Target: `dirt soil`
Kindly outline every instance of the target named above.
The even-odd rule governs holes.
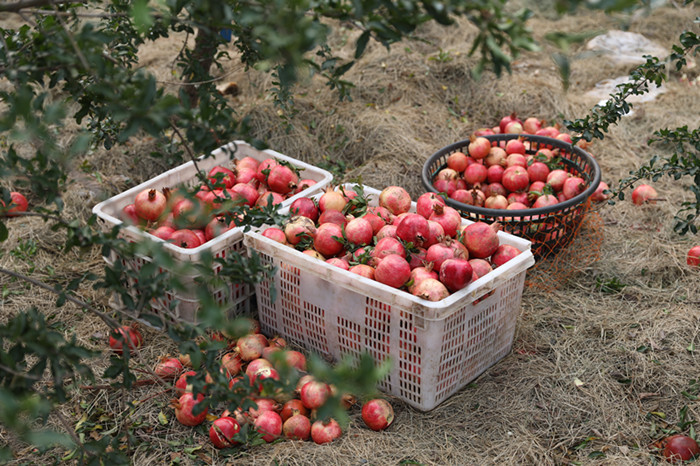
[[[685,180],[660,179],[653,184],[664,200],[654,205],[636,206],[628,201],[599,206],[591,216],[597,222],[547,275],[527,280],[512,351],[457,394],[426,414],[390,396],[397,418],[387,432],[375,433],[363,426],[358,407],[352,408],[350,429],[338,440],[326,446],[295,442],[258,446],[222,454],[211,447],[204,425],[193,429],[176,424],[169,402],[171,394],[162,387],[141,387],[131,391],[84,390],[60,409],[75,424],[84,416],[108,423],[131,408],[131,418],[146,427],[137,431],[143,447],[133,453],[133,464],[392,464],[458,465],[559,464],[631,465],[664,462],[653,454],[652,445],[680,420],[681,412],[687,409],[687,420],[699,421],[700,273],[685,266],[685,252],[699,241],[697,236],[673,233],[673,217],[680,203],[690,199]],[[498,78],[488,73],[479,81],[472,80],[468,69],[477,62],[467,54],[477,29],[463,21],[445,29],[434,25],[420,29],[417,39],[394,45],[390,52],[375,44],[346,77],[355,84],[351,101],[342,102],[317,78],[309,77],[298,89],[291,127],[286,126],[265,91],[273,85],[269,76],[244,71],[234,56],[222,72],[221,80],[237,82],[241,92],[230,103],[251,120],[254,134],[277,151],[313,164],[344,163],[344,180],[357,179],[376,189],[398,183],[416,196],[423,192],[419,174],[426,159],[439,148],[467,137],[477,128],[495,126],[503,115],[536,116],[552,123],[583,117],[598,100],[584,95],[598,82],[627,74],[631,65],[617,65],[575,43],[571,50],[571,87],[564,91],[550,54],[558,50],[543,38],[548,31],[579,33],[619,29],[638,32],[669,50],[683,29],[699,27],[691,22],[698,11],[672,3],[647,13],[607,15],[586,10],[559,19],[541,10],[529,23],[543,51],[525,54],[514,65],[512,74]],[[666,91],[651,102],[640,103],[605,138],[589,147],[601,167],[603,180],[612,186],[659,151],[646,143],[654,130],[688,125],[691,129],[700,126],[700,87],[697,67],[688,67],[682,75],[671,70]],[[127,148],[93,152],[76,172],[66,203],[68,212],[86,218],[95,203],[162,172],[173,164],[141,156],[153,148],[146,138]],[[60,252],[61,237],[35,218],[13,219],[0,265],[49,280],[54,272],[65,283],[88,270],[99,273],[104,265],[98,249],[81,255]],[[63,322],[67,334],[74,332],[81,343],[103,350],[106,332],[103,322],[70,304],[57,309],[53,295],[1,276],[0,315],[35,306]],[[143,49],[142,63],[165,82],[172,81],[172,62],[182,43],[175,39]],[[166,337],[145,328],[148,344],[135,363],[151,364],[158,356],[176,349]],[[65,451],[36,456],[31,449],[15,443],[19,456],[13,464],[45,464],[60,460]],[[82,298],[109,312],[109,295],[83,288]],[[349,57],[356,31],[341,28],[334,40]],[[108,353],[94,365],[97,373],[107,365]],[[158,422],[161,412],[168,418],[165,427]],[[149,400],[133,407],[133,400]]]

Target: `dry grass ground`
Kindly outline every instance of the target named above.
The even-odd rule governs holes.
[[[689,199],[681,182],[664,179],[653,184],[666,201],[640,208],[626,201],[596,210],[603,226],[574,245],[581,251],[599,249],[598,261],[582,260],[574,250],[559,272],[574,271],[566,282],[553,275],[554,290],[545,291],[539,286],[526,286],[512,353],[436,409],[423,414],[394,399],[396,419],[390,430],[378,434],[363,427],[357,407],[351,411],[352,422],[345,436],[330,445],[284,442],[221,455],[212,448],[201,427],[193,430],[177,424],[168,405],[170,394],[162,387],[142,387],[132,391],[80,391],[60,410],[75,424],[82,416],[111,428],[114,419],[143,423],[136,433],[143,446],[133,453],[134,464],[238,464],[416,464],[437,465],[570,464],[625,465],[653,463],[649,445],[662,436],[658,429],[677,422],[684,406],[689,419],[700,420],[700,402],[684,395],[700,377],[700,358],[691,346],[700,347],[700,274],[685,267],[685,253],[699,238],[673,234],[673,215],[681,201]],[[254,134],[282,153],[314,164],[340,160],[347,165],[346,179],[360,177],[368,186],[405,185],[414,196],[422,192],[419,175],[424,161],[434,151],[514,111],[554,122],[582,117],[595,102],[583,95],[597,82],[626,74],[630,67],[613,65],[598,56],[583,56],[572,61],[571,86],[565,93],[549,54],[556,50],[542,38],[550,31],[580,32],[621,28],[640,33],[669,48],[683,29],[692,27],[697,11],[671,4],[649,14],[612,16],[585,11],[560,20],[538,13],[530,24],[544,51],[525,55],[514,65],[513,74],[497,79],[488,73],[478,82],[470,78],[468,68],[476,62],[466,54],[477,30],[463,21],[449,28],[425,27],[418,36],[423,39],[395,45],[390,53],[376,44],[347,77],[356,84],[351,102],[337,102],[337,96],[313,78],[300,87],[291,129],[284,126],[265,91],[272,85],[268,77],[245,72],[232,60],[225,79],[238,82],[242,93],[230,102],[251,119]],[[604,180],[611,186],[654,153],[645,143],[655,128],[699,125],[700,89],[670,72],[668,91],[652,102],[641,104],[602,140],[589,148],[600,164]],[[98,250],[65,254],[58,249],[62,239],[36,218],[13,219],[0,264],[23,273],[34,270],[38,278],[64,283],[88,270],[99,273],[103,263]],[[65,201],[70,212],[85,217],[100,196],[113,195],[164,170],[164,164],[139,156],[152,148],[143,140],[129,148],[89,155],[90,174],[79,174]],[[70,304],[56,310],[52,295],[1,276],[0,316],[35,306],[63,323],[66,333],[75,333],[80,342],[103,349],[106,330],[102,322]],[[166,80],[179,43],[170,43],[144,50],[144,63]],[[134,362],[148,365],[175,347],[162,335],[146,330],[148,345]],[[62,457],[36,456],[19,444],[17,464],[46,464]],[[84,288],[80,295],[100,308],[108,309],[108,295]],[[336,39],[341,46],[351,40],[356,32],[343,29]],[[626,286],[619,291],[603,291],[599,285],[616,281]],[[107,366],[107,354],[94,365],[97,372]],[[166,426],[158,422],[160,411],[170,419]],[[584,49],[578,44],[571,52],[572,58]],[[0,429],[1,441],[13,441]],[[697,68],[688,70],[691,80],[697,73]],[[134,407],[133,400],[149,400]]]

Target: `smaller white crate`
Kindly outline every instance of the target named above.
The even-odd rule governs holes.
[[[244,234],[244,241],[250,251],[256,251],[265,263],[274,264],[278,269],[273,279],[277,300],[272,301],[269,281],[256,285],[258,315],[263,331],[268,334],[279,334],[289,341],[335,361],[346,355],[357,357],[368,351],[377,361],[392,360],[391,373],[379,383],[379,388],[422,411],[430,410],[459,390],[506,355],[511,349],[520,308],[526,270],[536,262],[530,250],[530,241],[499,231],[500,243],[516,246],[523,252],[507,263],[439,302],[432,302],[415,297],[409,293],[360,276],[326,263],[251,231]],[[379,190],[363,187],[365,193],[370,196],[370,205],[377,205]],[[463,219],[463,224],[474,223]]]
[[[295,199],[321,192],[332,180],[332,175],[327,171],[271,150],[258,150],[244,141],[236,141],[214,150],[209,158],[200,157],[197,163],[199,169],[207,172],[216,165],[228,166],[233,159],[241,159],[248,156],[260,161],[271,157],[288,162],[300,169],[300,178],[315,180],[316,184],[285,200],[279,208],[288,207]],[[191,187],[199,183],[194,162],[190,161],[136,186],[94,206],[93,211],[97,216],[104,230],[108,231],[122,223],[120,216],[123,208],[132,202],[137,194],[145,189],[161,189],[165,187],[186,186]],[[164,241],[134,226],[129,226],[120,229],[120,236],[130,242],[139,242],[147,238],[153,241],[164,243],[164,247],[171,255],[176,262],[196,262],[200,260],[200,255],[207,250],[214,258],[225,257],[232,254],[246,254],[246,249],[243,243],[243,227],[234,228],[196,248],[186,249]],[[180,320],[194,322],[199,305],[195,281],[199,274],[178,276],[186,290],[166,290],[164,298],[150,301],[151,309],[157,313],[167,313]],[[246,284],[230,283],[210,291],[218,304],[225,305],[229,316],[250,313],[250,299],[254,293],[254,288]],[[103,257],[109,265],[119,261],[123,267],[139,272],[146,263],[152,262],[151,257],[141,256],[133,258],[120,257],[113,250],[109,257]],[[139,292],[130,282],[130,292],[134,300],[138,302]],[[117,299],[112,304],[116,307],[122,306]],[[221,265],[216,265],[213,270],[218,273]],[[158,273],[165,273],[170,271],[159,268]]]

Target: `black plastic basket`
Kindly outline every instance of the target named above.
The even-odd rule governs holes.
[[[445,203],[461,212],[462,216],[474,221],[483,221],[489,223],[498,222],[503,225],[503,231],[531,240],[533,254],[538,258],[543,258],[567,246],[577,234],[583,219],[590,206],[590,197],[598,187],[601,179],[600,169],[594,158],[583,149],[560,140],[548,137],[524,134],[498,134],[485,136],[494,145],[504,144],[509,140],[519,138],[530,143],[526,154],[534,154],[541,149],[549,149],[557,152],[561,159],[561,169],[580,177],[586,182],[587,187],[582,193],[571,199],[545,208],[511,210],[493,209],[465,204],[448,198]],[[448,155],[459,151],[468,154],[469,139],[454,143],[439,150],[428,158],[422,170],[422,183],[428,191],[438,193],[432,182],[437,172],[446,167]]]

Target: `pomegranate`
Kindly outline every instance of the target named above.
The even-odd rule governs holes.
[[[341,211],[335,210],[327,210],[321,213],[318,219],[318,224],[321,225],[325,223],[333,223],[342,226],[346,225],[348,221],[347,217]]]
[[[387,186],[379,195],[379,206],[386,208],[391,214],[396,215],[406,212],[408,212],[411,206],[411,197],[405,189],[399,186]]]
[[[449,296],[449,291],[441,281],[431,278],[426,278],[418,283],[413,289],[412,293],[414,296],[434,302],[442,300]]]
[[[695,267],[700,267],[700,245],[694,246],[690,248],[688,252],[686,261],[688,266]]]
[[[488,173],[488,168],[484,165],[476,163],[469,166],[464,172],[464,179],[471,185],[475,185],[486,181]]]
[[[507,191],[500,182],[494,182],[487,185],[483,190],[485,197],[497,194],[505,196],[509,193]]]
[[[523,154],[517,153],[513,153],[508,155],[506,159],[506,168],[514,166],[519,166],[523,168],[527,169],[527,158]]]
[[[318,420],[313,423],[311,427],[311,439],[317,444],[323,444],[331,442],[342,435],[342,431],[339,424],[332,418],[327,421]]]
[[[468,260],[457,258],[445,260],[441,265],[439,271],[439,279],[451,292],[455,292],[467,286],[472,280],[472,276],[473,272]]]
[[[209,437],[214,446],[219,449],[228,448],[239,444],[240,442],[233,437],[240,432],[240,426],[237,420],[231,417],[225,416],[215,420],[209,430]]]
[[[277,227],[269,227],[263,230],[261,234],[265,237],[273,240],[283,244],[287,244],[286,234],[283,230]]]
[[[254,427],[257,432],[260,433],[263,440],[269,443],[280,437],[282,433],[282,421],[280,416],[276,411],[263,411],[254,421]]]
[[[576,196],[584,192],[586,188],[586,183],[581,177],[573,176],[566,179],[562,187],[562,192],[566,199],[571,199]]]
[[[474,131],[473,135],[476,136],[480,136],[493,135],[497,133],[491,128],[487,128],[483,127],[485,128],[480,128],[475,131]]]
[[[500,147],[495,146],[490,148],[489,153],[484,159],[484,163],[487,167],[496,166],[500,166],[505,167],[507,162],[507,154],[504,149]]]
[[[483,259],[476,258],[472,259],[469,259],[469,262],[472,267],[473,274],[472,278],[475,280],[482,277],[492,271],[492,267],[490,263]]]
[[[231,188],[236,182],[236,176],[233,171],[229,169],[219,165],[217,165],[211,169],[207,175],[211,184],[217,186],[217,185],[224,186],[227,188]]]
[[[159,238],[165,241],[169,240],[172,236],[175,230],[171,226],[163,225],[151,231],[150,234]]]
[[[484,202],[484,207],[491,209],[505,209],[508,207],[509,203],[508,199],[502,195],[497,194],[488,197]]]
[[[572,139],[570,135],[566,133],[560,133],[555,136],[556,140],[557,139],[565,142],[569,144],[572,144]]]
[[[383,430],[390,426],[394,419],[394,412],[390,403],[384,399],[373,399],[364,404],[361,411],[361,416],[366,425],[371,429],[375,431]]]
[[[164,194],[154,189],[146,189],[137,194],[134,201],[134,209],[139,218],[149,221],[157,221],[165,211],[167,202],[166,198]]]
[[[159,377],[167,380],[171,380],[178,376],[183,369],[183,365],[178,358],[165,356],[159,361],[154,369],[154,373]]]
[[[550,185],[555,192],[558,192],[562,190],[564,183],[571,175],[565,171],[561,169],[555,169],[550,172],[546,179],[546,183]]]
[[[430,232],[428,220],[424,217],[416,213],[407,213],[406,215],[397,226],[396,234],[399,239],[413,244],[420,247],[424,244],[429,236]]]
[[[279,403],[274,400],[270,398],[254,398],[253,400],[257,406],[249,409],[248,414],[251,419],[256,419],[263,413],[267,411],[272,411],[276,413],[280,411],[281,407]]]
[[[314,380],[312,380],[301,386],[300,399],[305,407],[310,410],[317,409],[323,405],[330,396],[330,387],[326,383]]]
[[[109,345],[113,352],[119,355],[123,354],[124,342],[126,342],[128,348],[131,352],[143,345],[143,337],[135,325],[125,325],[111,331],[109,337]]]
[[[374,280],[374,269],[372,266],[365,264],[358,264],[350,267],[349,272],[354,273],[366,278]]]
[[[284,201],[284,197],[278,193],[270,191],[266,191],[261,193],[255,202],[255,206],[262,207],[266,207],[271,204],[272,205],[276,205],[280,204]]]
[[[524,142],[520,139],[511,139],[506,142],[505,149],[506,154],[510,155],[513,154],[517,154],[524,155],[526,152]]]
[[[178,247],[191,249],[200,246],[202,243],[199,237],[193,230],[187,229],[180,229],[173,232],[169,240],[176,246]]]
[[[396,288],[400,288],[409,280],[411,270],[410,265],[402,255],[392,254],[383,258],[376,267],[374,273],[376,281]]]
[[[309,411],[298,398],[294,398],[286,402],[285,402],[280,412],[280,415],[283,421],[283,422],[293,416],[297,414],[308,416]]]
[[[408,260],[411,270],[415,269],[414,268],[422,266],[425,262],[426,256],[428,251],[424,248],[419,247],[416,250],[409,252],[409,256]]]
[[[205,226],[209,219],[209,213],[210,209],[207,207],[206,203],[195,197],[196,198],[185,198],[173,205],[172,212],[176,226],[194,229]]]
[[[358,246],[363,245],[367,245],[371,243],[373,238],[373,228],[371,223],[364,217],[357,218],[354,218],[345,225],[345,235],[348,241],[353,244]]]
[[[241,359],[246,362],[261,358],[263,349],[268,346],[268,342],[265,336],[261,334],[256,333],[245,335],[239,338],[236,343]]]
[[[327,263],[343,269],[344,270],[349,270],[350,266],[348,260],[341,258],[335,257],[334,257],[327,259],[325,262]]]
[[[28,208],[28,201],[24,195],[13,190],[10,194],[10,199],[9,208],[5,209],[5,202],[2,200],[0,200],[0,205],[3,209],[0,209],[0,217],[4,215],[8,217],[12,217],[17,216],[17,213],[22,212],[26,212]],[[138,220],[133,220],[131,216],[127,214],[129,219],[134,223],[139,223]],[[127,205],[124,209],[125,213],[127,208]]]
[[[651,185],[641,184],[633,190],[632,195],[632,202],[636,205],[641,205],[645,203],[655,204],[658,197],[658,193]]]
[[[557,197],[553,195],[549,194],[544,194],[539,196],[538,196],[534,203],[532,204],[532,208],[540,208],[547,207],[560,203]]]
[[[457,151],[449,155],[446,162],[448,167],[458,172],[463,172],[466,168],[468,164],[468,156],[462,152]]]
[[[227,221],[226,217],[221,215],[213,218],[206,226],[204,230],[205,242],[219,236],[229,230],[235,227],[235,223],[231,221]]]
[[[179,399],[172,402],[172,406],[175,408],[176,419],[182,424],[188,426],[196,426],[202,423],[206,418],[208,411],[207,407],[203,404],[203,409],[196,406],[204,400],[204,395],[200,393],[197,395],[196,400],[192,393],[186,391]]]
[[[435,180],[433,183],[434,188],[440,193],[444,193],[449,196],[458,188],[456,180]]]
[[[437,272],[433,270],[432,265],[427,266],[423,266],[417,267],[411,270],[410,278],[408,283],[408,291],[414,295],[413,291],[420,282],[425,279],[430,278],[437,280],[439,277]]]
[[[256,188],[260,185],[260,183],[257,178],[257,168],[247,167],[242,167],[236,170],[236,184],[248,184]]]
[[[384,237],[377,242],[371,253],[372,257],[376,260],[381,260],[390,255],[398,255],[404,258],[406,253],[404,247],[398,239],[391,237]]]
[[[315,180],[309,179],[302,179],[297,183],[297,187],[294,193],[297,194],[303,191],[304,191],[317,183]]]
[[[237,352],[228,352],[222,356],[221,361],[221,365],[226,371],[229,377],[233,377],[241,371],[243,364],[243,362],[240,356]]]
[[[433,207],[437,204],[444,206],[445,202],[444,198],[435,193],[430,192],[426,192],[417,198],[416,203],[416,213],[428,219],[433,211]]]
[[[462,219],[458,211],[450,206],[435,205],[433,212],[428,219],[438,223],[444,228],[445,235],[453,237],[456,235],[457,230],[461,224]]]
[[[384,238],[389,237],[393,238],[398,239],[397,232],[397,225],[389,224],[384,226],[377,232],[376,237],[376,242]]]
[[[501,227],[498,223],[490,224],[483,222],[476,222],[464,228],[463,232],[462,241],[469,251],[470,257],[475,258],[486,258],[492,255],[499,245],[499,240],[497,233]]]
[[[369,212],[364,214],[361,218],[363,218],[369,222],[372,228],[373,235],[376,235],[382,227],[386,226],[386,222],[378,215],[374,213]]]
[[[543,162],[535,161],[530,164],[527,168],[528,175],[531,182],[539,181],[543,182],[547,182],[547,176],[549,175],[550,171],[549,167]]]
[[[681,461],[688,461],[700,455],[700,447],[696,441],[691,437],[681,434],[675,434],[665,439],[663,443],[664,447],[662,453],[665,458],[674,463]]]
[[[495,252],[492,254],[491,259],[492,264],[497,267],[504,264],[515,257],[521,253],[519,249],[513,246],[505,244],[501,244],[503,245],[499,245]]]
[[[292,245],[296,245],[304,239],[312,239],[316,236],[317,230],[314,221],[308,217],[299,215],[291,218],[290,221],[285,224],[284,229],[285,238],[288,243]]]
[[[322,213],[331,210],[342,211],[346,205],[347,201],[343,195],[339,192],[334,190],[332,187],[328,187],[326,191],[321,196],[318,202],[319,208]]]
[[[523,128],[522,124],[518,121],[512,121],[506,124],[504,133],[507,134],[519,134],[523,132]]]
[[[135,205],[133,204],[127,204],[122,210],[122,214],[121,219],[126,223],[137,224],[137,225],[143,222],[143,219],[140,218],[136,212]],[[4,201],[0,200],[0,205],[4,206]],[[9,217],[13,215],[8,214]]]
[[[181,395],[187,392],[192,392],[192,386],[188,382],[188,377],[192,376],[196,376],[198,374],[193,370],[182,373],[176,380],[174,386],[177,394]]]
[[[530,182],[527,170],[523,167],[516,165],[508,168],[504,171],[502,179],[502,184],[507,191],[514,192],[523,191],[528,187]]]
[[[251,185],[247,183],[236,183],[231,189],[231,197],[243,201],[246,205],[250,207],[254,206],[259,196],[257,190]]]
[[[517,118],[517,116],[515,112],[514,112],[509,115],[505,116],[500,120],[499,125],[500,133],[506,133],[505,129],[508,124],[514,121],[522,124],[521,120]]]
[[[272,158],[268,158],[259,163],[258,167],[256,171],[256,178],[260,184],[267,184],[267,180],[269,175],[271,171],[278,163],[276,159]]]
[[[523,121],[523,128],[524,132],[531,134],[535,134],[539,130],[542,128],[543,122],[535,117],[529,117]]]
[[[432,220],[428,220],[429,233],[423,245],[423,247],[427,249],[434,244],[438,243],[445,235],[444,228],[438,223]]]
[[[294,350],[286,350],[284,354],[284,359],[286,363],[291,367],[295,368],[300,371],[306,371],[306,358],[304,354],[298,351]]]
[[[279,164],[271,168],[267,179],[267,183],[270,189],[273,191],[284,195],[289,193],[296,189],[299,180],[297,174],[288,165]]]
[[[320,212],[317,206],[313,200],[307,197],[302,197],[297,199],[292,202],[289,208],[290,213],[295,216],[303,216],[308,218],[315,222],[318,220]]]
[[[309,418],[302,414],[295,414],[285,420],[282,428],[283,434],[286,438],[294,440],[308,440],[311,433],[311,423]]]
[[[468,152],[471,157],[477,160],[483,159],[488,155],[491,148],[491,142],[486,138],[482,136],[473,136],[470,138],[470,142],[468,146]]]
[[[435,175],[435,180],[457,180],[459,177],[459,172],[453,169],[449,168],[445,168],[441,170]]]
[[[343,234],[341,226],[334,223],[324,223],[317,228],[313,243],[315,249],[321,254],[327,257],[336,255],[342,252],[344,248],[342,241]]]
[[[595,202],[601,202],[607,200],[610,196],[604,192],[610,189],[607,183],[601,181],[598,186],[594,192],[591,196],[591,200]]]
[[[487,168],[487,175],[486,180],[489,184],[498,183],[500,184],[502,180],[503,174],[505,170],[504,166],[498,165],[493,165]]]
[[[449,259],[453,259],[455,256],[455,250],[448,245],[444,242],[434,244],[427,249],[425,262],[432,265],[433,270],[439,271],[442,264],[445,260]]]

